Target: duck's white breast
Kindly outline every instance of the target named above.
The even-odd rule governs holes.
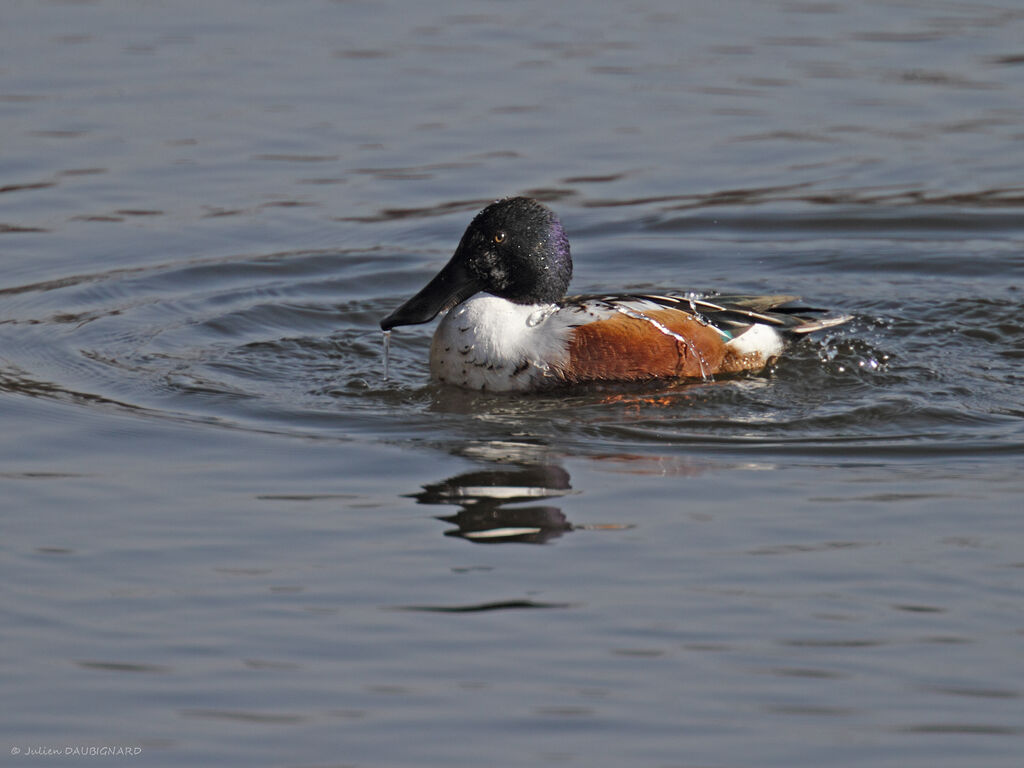
[[[430,364],[431,374],[436,380],[473,389],[492,391],[521,391],[537,388],[546,379],[555,377],[568,363],[567,344],[572,325],[554,305],[522,305],[484,294],[470,299],[454,308],[443,318],[436,331],[431,345]]]

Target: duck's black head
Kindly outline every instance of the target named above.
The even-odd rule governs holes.
[[[514,197],[498,201],[484,208],[470,223],[450,261],[421,291],[381,321],[381,329],[388,330],[397,326],[429,322],[440,312],[451,308],[481,291],[521,304],[549,303],[557,301],[565,295],[572,275],[572,264],[568,240],[557,217],[547,206],[530,198]]]

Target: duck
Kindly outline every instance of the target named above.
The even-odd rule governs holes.
[[[486,392],[532,392],[576,385],[665,380],[711,380],[717,376],[760,371],[781,355],[792,342],[808,334],[846,323],[851,317],[801,305],[795,295],[707,295],[685,292],[566,295],[574,271],[568,237],[557,215],[546,204],[528,197],[507,197],[487,205],[471,220],[449,262],[419,291],[380,321],[382,331],[429,322],[446,312],[433,335],[429,356],[430,376],[439,383]]]

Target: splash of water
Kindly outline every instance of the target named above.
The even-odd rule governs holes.
[[[704,299],[705,295],[694,292],[688,292],[685,296],[689,304],[690,310],[692,315],[695,320],[705,326],[711,327],[718,332],[727,340],[732,338],[731,334],[713,325],[706,315],[702,314],[695,301]]]
[[[527,327],[533,328],[542,323],[558,309],[558,305],[552,304],[539,309],[532,313],[527,317],[526,322]]]
[[[390,347],[391,331],[387,330],[383,332],[383,352],[384,374],[384,381],[388,381],[390,377],[389,375],[390,357]]]

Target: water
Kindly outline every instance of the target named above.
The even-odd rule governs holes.
[[[1024,490],[1024,358],[1023,13],[1015,4],[970,2],[587,4],[511,3],[13,2],[0,9],[0,476],[3,744],[12,766],[62,762],[27,751],[127,747],[140,754],[90,758],[144,765],[297,766],[1018,766],[1024,745],[1021,494]],[[576,292],[683,290],[798,294],[855,319],[805,342],[763,374],[728,381],[587,389],[522,398],[465,393],[428,384],[429,325],[396,330],[386,376],[378,322],[446,262],[473,212],[507,194],[534,194],[559,211],[574,246]]]

